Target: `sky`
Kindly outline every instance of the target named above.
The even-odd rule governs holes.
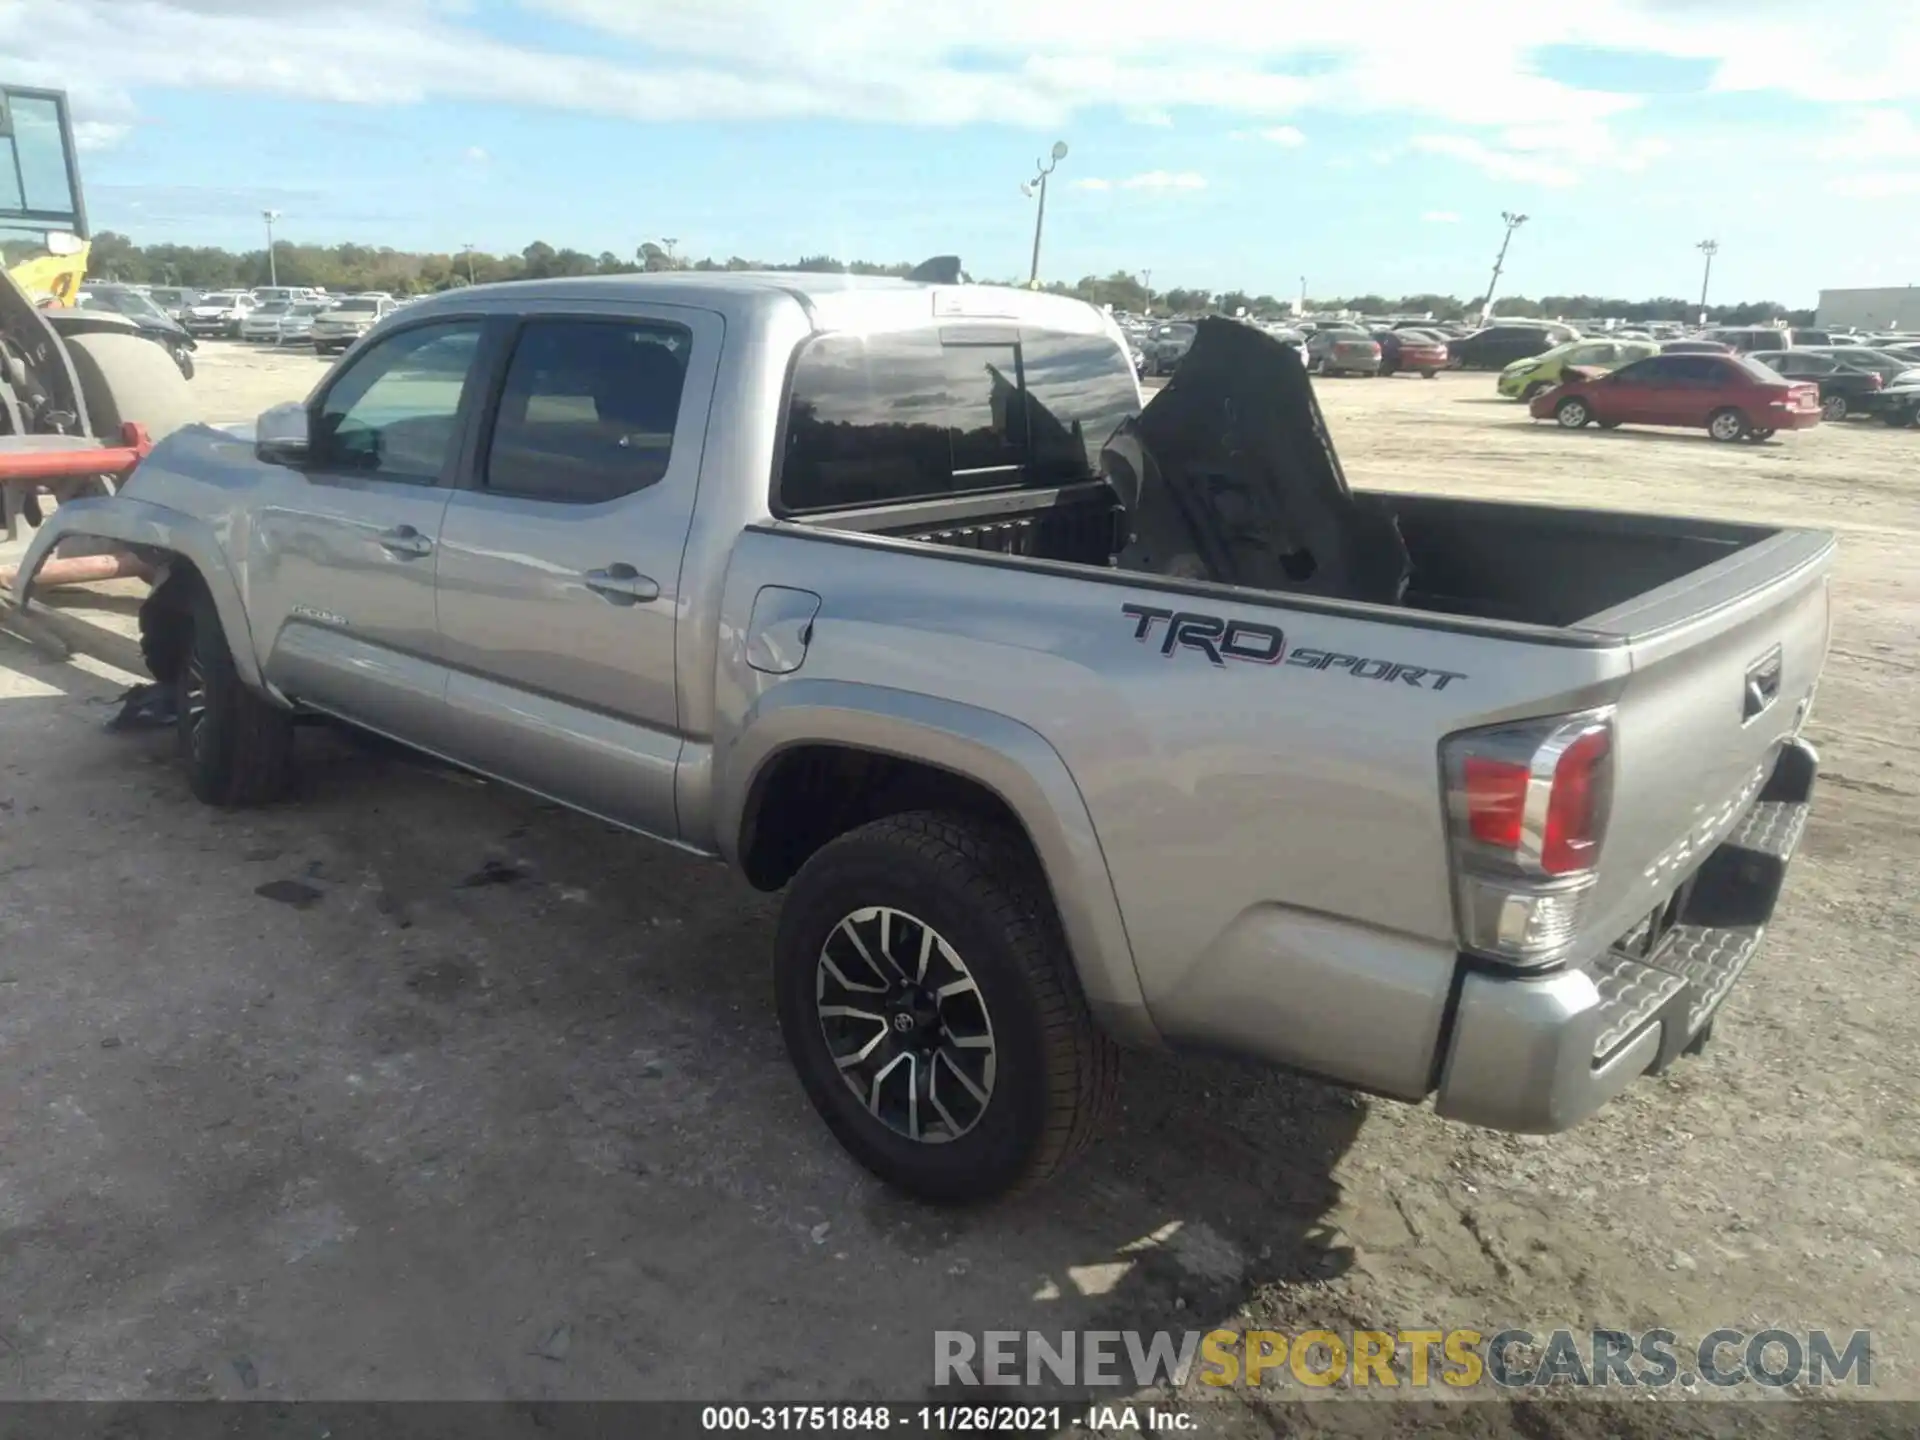
[[[975,277],[1025,278],[1037,205],[1021,191],[1057,139],[1069,145],[1048,186],[1041,277],[1146,271],[1150,284],[1291,295],[1483,293],[1507,211],[1524,213],[1500,287],[1504,294],[1698,295],[1704,238],[1717,239],[1712,298],[1811,305],[1821,287],[1920,283],[1920,7],[1911,0],[1579,0],[1314,0],[335,0],[0,0],[0,72],[11,82],[66,87],[75,104],[91,223],[141,240],[259,247],[265,207],[286,239],[511,252],[537,239],[598,254],[671,239],[679,255],[910,260],[957,252]]]

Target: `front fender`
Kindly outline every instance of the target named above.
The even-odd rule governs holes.
[[[63,539],[76,536],[104,539],[139,548],[172,553],[192,564],[206,586],[220,618],[236,668],[243,682],[254,688],[264,688],[245,606],[225,553],[210,525],[185,513],[126,495],[80,499],[64,503],[37,531],[17,571],[13,585],[14,603],[25,612],[35,576]]]
[[[715,799],[718,847],[738,869],[746,808],[761,777],[782,752],[811,743],[860,749],[936,766],[983,785],[1006,803],[1027,831],[1051,889],[1087,1000],[1097,1019],[1115,1038],[1134,1045],[1158,1047],[1164,1043],[1148,1014],[1109,870],[1084,800],[1063,759],[1044,737],[1019,721],[972,706],[900,690],[843,681],[793,679],[757,697],[716,766],[719,778]]]

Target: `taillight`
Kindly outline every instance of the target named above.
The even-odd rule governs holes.
[[[1442,754],[1455,885],[1456,919],[1461,948],[1514,964],[1541,965],[1558,961],[1575,942],[1597,871],[1610,806],[1613,759],[1613,711],[1609,708],[1459,733],[1443,741]]]
[[[1883,388],[1884,382],[1884,376],[1877,372],[1869,372],[1870,380],[1869,389],[1874,390],[1879,390]]]

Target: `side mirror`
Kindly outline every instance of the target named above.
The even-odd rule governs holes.
[[[257,456],[262,462],[295,466],[305,463],[310,457],[310,439],[308,413],[300,402],[284,402],[261,413],[256,421],[255,440]]]

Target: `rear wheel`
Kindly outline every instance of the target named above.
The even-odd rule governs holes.
[[[810,858],[792,883],[776,939],[776,990],[783,1037],[810,1100],[841,1144],[882,1180],[920,1198],[942,1202],[981,1200],[1049,1177],[1084,1147],[1111,1106],[1117,1079],[1117,1053],[1087,1011],[1046,885],[1021,835],[959,814],[912,812],[875,821],[836,839]]]
[[[1599,428],[1606,430],[1612,430],[1618,428],[1621,422],[1617,420],[1601,420],[1597,422]]]
[[[1578,429],[1588,424],[1592,417],[1586,402],[1578,397],[1568,397],[1560,402],[1555,411],[1556,422],[1563,428]]]
[[[1750,431],[1748,438],[1752,443],[1760,443],[1770,438],[1777,432],[1773,429],[1758,429]]]
[[[1552,387],[1546,382],[1534,381],[1525,386],[1520,397],[1523,402],[1530,402]]]
[[[1436,378],[1437,371],[1432,368],[1425,368],[1420,371],[1423,378],[1429,380]]]
[[[1845,395],[1831,395],[1821,401],[1821,413],[1823,421],[1836,422],[1844,420],[1849,413],[1849,404]]]
[[[1715,412],[1710,416],[1707,427],[1709,435],[1713,440],[1724,443],[1732,443],[1744,440],[1749,434],[1752,428],[1744,415],[1738,409],[1726,408]]]

